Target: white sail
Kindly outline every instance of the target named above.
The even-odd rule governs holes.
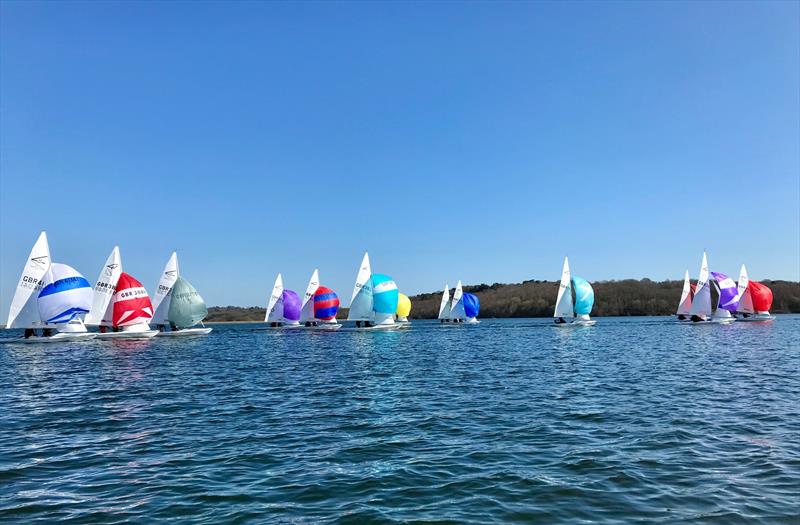
[[[438,315],[437,319],[449,319],[450,305],[450,299],[449,284],[445,284],[441,301]]]
[[[459,279],[452,298],[452,304],[449,315],[451,319],[466,319],[466,314],[464,309],[462,284]]]
[[[112,324],[113,303],[112,299],[114,295],[119,278],[122,272],[122,268],[120,252],[118,246],[115,246],[106,261],[100,273],[94,286],[92,307],[90,313],[86,316],[85,324],[92,326],[98,325],[111,326]]]
[[[371,320],[373,316],[373,292],[371,282],[371,268],[368,253],[365,252],[355,283],[348,314],[348,320]]]
[[[265,322],[283,322],[283,293],[284,289],[281,274],[279,273],[275,281],[270,298],[269,298],[266,310]]]
[[[568,261],[568,257],[565,257],[559,289],[554,313],[554,317],[574,317],[574,312],[572,296],[572,292],[571,275]]]
[[[691,286],[689,273],[686,269],[683,288],[679,304],[677,311],[677,315],[687,315],[690,313],[692,302]]]
[[[173,252],[163,271],[153,298],[154,315],[152,321],[153,324],[162,324],[164,325],[170,323],[168,318],[170,303],[170,296],[172,288],[179,275],[179,269],[177,256],[176,252]]]
[[[742,313],[753,314],[754,310],[752,299],[749,289],[749,278],[744,263],[741,267],[739,279],[737,284],[737,288],[740,298],[739,306],[737,307],[737,311]]]
[[[319,286],[319,278],[318,269],[315,269],[310,279],[302,301],[300,320],[302,323],[314,320],[313,297]]]
[[[704,252],[699,275],[692,306],[690,310],[690,314],[705,317],[712,313],[711,297],[711,293],[709,281],[709,272],[706,252]]]
[[[42,232],[31,250],[16,289],[11,305],[6,325],[7,328],[32,328],[44,326],[40,319],[37,302],[37,296],[42,287],[44,277],[51,265],[49,246],[46,233]]]

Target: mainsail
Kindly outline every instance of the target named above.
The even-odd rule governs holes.
[[[567,256],[565,257],[559,289],[554,313],[554,317],[574,317],[572,298],[572,292],[571,275]]]
[[[740,296],[738,308],[738,312],[749,314],[753,314],[755,311],[753,305],[752,296],[749,289],[749,278],[744,263],[741,267],[739,279],[737,285],[737,290]]]
[[[450,297],[449,284],[445,284],[439,308],[438,319],[449,319],[449,315],[451,303],[450,302]]]
[[[199,323],[208,315],[208,311],[204,301],[195,288],[187,281],[181,277],[178,277],[171,289],[171,296],[168,314],[168,320],[179,328],[188,328]]]
[[[692,301],[692,292],[689,274],[689,270],[686,270],[685,275],[682,293],[678,308],[676,314],[679,315],[689,315],[691,309]]]
[[[365,253],[357,276],[352,295],[348,316],[347,320],[371,320],[373,316],[373,290],[371,277],[372,275],[368,253]]]
[[[314,309],[313,298],[315,293],[319,287],[319,276],[318,269],[315,269],[309,281],[302,303],[300,317],[300,322],[308,322],[314,320]]]
[[[179,276],[179,272],[178,261],[176,252],[173,252],[165,267],[158,284],[153,300],[154,313],[153,320],[154,324],[167,324],[169,320],[170,300],[172,288]]]
[[[453,319],[465,319],[466,317],[463,300],[463,293],[462,284],[460,280],[459,280],[455,289],[452,300],[452,306],[450,310],[449,316]]]
[[[282,322],[284,314],[283,295],[284,288],[281,274],[279,273],[277,276],[269,299],[267,305],[265,317],[265,322]]]
[[[699,276],[696,287],[690,314],[703,317],[708,316],[712,313],[711,296],[711,292],[709,284],[709,272],[706,252],[704,252]]]
[[[116,285],[116,291],[113,296],[113,326],[128,326],[136,324],[146,324],[152,319],[153,313],[153,307],[146,290],[140,282],[130,275],[124,272],[120,275]]]
[[[92,307],[85,319],[85,325],[101,325],[108,326],[113,324],[113,306],[112,297],[114,296],[118,281],[122,272],[122,268],[120,252],[118,246],[115,246],[106,261],[98,277],[94,287]]]
[[[42,287],[42,282],[51,264],[50,253],[46,232],[41,232],[29,255],[21,275],[13,297],[6,325],[7,328],[30,328],[41,327],[43,324],[40,319],[37,303],[38,294]]]
[[[92,305],[93,295],[91,285],[82,275],[73,268],[67,265],[53,262],[44,277],[43,287],[39,293],[37,301],[40,319],[46,323],[58,324],[67,323],[79,315],[88,313]]]

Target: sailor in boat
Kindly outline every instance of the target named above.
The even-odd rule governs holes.
[[[555,319],[554,318],[554,323],[557,324],[565,324],[566,322],[564,318],[563,317],[559,317]]]
[[[35,330],[30,328],[26,328],[24,332],[24,338],[27,339],[31,337],[35,336]]]
[[[692,322],[702,322],[706,320],[704,318],[700,316],[695,314],[696,315],[692,315],[690,319],[691,319]]]
[[[170,330],[174,332],[179,330],[177,326],[174,322],[170,322]]]
[[[685,320],[687,319],[685,315],[681,314],[678,315],[678,320]]]
[[[51,337],[53,334],[53,329],[49,328],[44,328],[42,333],[43,337]]]

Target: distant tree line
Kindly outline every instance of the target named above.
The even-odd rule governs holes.
[[[592,316],[623,316],[670,315],[675,312],[682,291],[683,281],[669,281],[655,282],[647,278],[638,280],[603,281],[592,283],[595,293],[595,302]],[[558,289],[558,282],[532,280],[516,284],[484,284],[464,287],[464,291],[476,294],[481,302],[480,317],[552,317]],[[780,280],[759,281],[772,289],[774,298],[772,313],[800,313],[800,283]],[[235,321],[264,321],[265,308],[228,306],[209,308],[208,322]],[[442,291],[411,296],[412,306],[411,318],[437,318]],[[337,317],[343,320],[347,315],[347,308],[341,308]]]

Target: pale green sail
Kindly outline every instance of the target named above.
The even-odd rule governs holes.
[[[200,295],[194,287],[187,281],[181,277],[178,277],[172,288],[170,305],[168,314],[168,318],[170,322],[175,324],[179,328],[188,328],[199,323],[209,314],[205,303]]]

